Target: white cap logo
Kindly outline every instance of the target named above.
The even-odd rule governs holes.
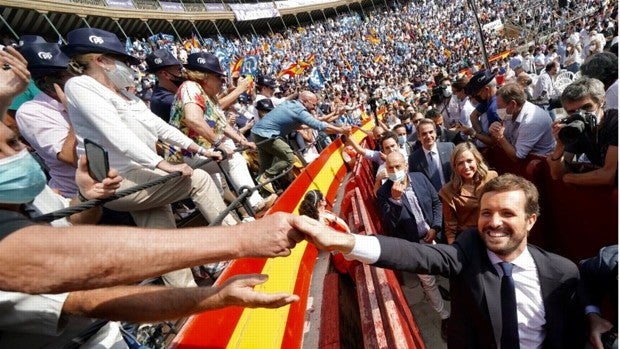
[[[45,60],[50,60],[54,57],[53,56],[50,52],[38,52],[37,54],[40,59]]]
[[[99,44],[103,44],[104,42],[103,38],[100,37],[95,35],[91,35],[90,37],[89,35],[89,40],[91,43],[99,45]]]
[[[154,61],[155,64],[162,64],[163,62],[164,61],[160,58],[155,58]]]
[[[478,82],[482,82],[484,81],[486,77],[485,75],[481,75],[477,80]]]
[[[206,59],[201,57],[200,57],[198,58],[197,59],[197,63],[200,64],[206,64]]]

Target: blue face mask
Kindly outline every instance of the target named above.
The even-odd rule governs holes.
[[[31,202],[44,188],[46,184],[46,178],[38,162],[30,154],[26,148],[17,154],[0,160],[0,203],[17,204],[21,204]]]
[[[405,136],[398,136],[398,142],[399,146],[403,146],[406,142],[407,141],[407,137]]]
[[[407,134],[411,134],[413,130],[413,126],[410,124],[406,124],[405,126]]]
[[[398,170],[393,173],[389,173],[388,176],[388,177],[391,181],[395,183],[403,181],[406,175],[405,171],[401,170]]]

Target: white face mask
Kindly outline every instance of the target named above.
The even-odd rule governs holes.
[[[134,77],[135,73],[134,70],[129,67],[124,63],[115,59],[115,67],[112,69],[106,68],[105,72],[107,76],[116,87],[121,90],[134,85]]]
[[[389,173],[388,176],[388,177],[391,181],[395,183],[397,182],[401,182],[405,177],[406,176],[405,171],[401,170],[398,170],[393,173]]]
[[[503,120],[509,120],[511,117],[512,116],[508,114],[506,110],[506,108],[499,108],[498,110],[497,108],[497,113],[500,119]]]
[[[451,86],[446,86],[443,91],[443,95],[446,99],[447,98],[452,96],[452,90]]]

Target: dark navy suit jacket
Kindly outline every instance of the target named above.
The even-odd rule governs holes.
[[[451,307],[451,315],[448,325],[448,348],[497,349],[500,342],[502,327],[500,291],[501,279],[488,257],[486,247],[476,229],[469,229],[460,234],[453,245],[438,244],[434,245],[413,243],[385,236],[377,236],[381,247],[380,257],[374,266],[423,274],[441,275],[450,279]],[[579,278],[577,266],[566,258],[547,252],[533,245],[528,245],[528,249],[532,256],[537,267],[545,313],[545,337],[542,348],[583,348],[585,341],[584,331],[585,327],[583,309],[579,306],[576,295]]]
[[[409,172],[422,172],[430,181],[431,177],[428,165],[428,161],[422,146],[413,151],[409,157]],[[437,142],[437,149],[446,183],[450,181],[452,171],[450,162],[450,158],[455,146],[453,143],[447,142]],[[436,192],[442,188],[435,188]]]
[[[402,238],[414,242],[418,242],[421,234],[423,237],[426,233],[419,234],[413,212],[407,199],[403,195],[400,206],[390,200],[391,196],[392,181],[388,179],[378,190],[377,196],[381,213],[383,229],[385,233],[391,236]],[[430,227],[436,229],[438,233],[442,225],[442,205],[440,200],[436,191],[430,182],[422,173],[416,172],[408,173],[410,185],[417,198],[425,220]]]

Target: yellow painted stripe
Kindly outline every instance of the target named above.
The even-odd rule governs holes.
[[[286,326],[290,305],[276,309],[253,309],[245,308],[231,337],[227,347],[229,349],[280,348]],[[257,291],[269,293],[287,292],[292,293],[294,289],[299,267],[307,245],[305,241],[298,244],[292,251],[291,255],[285,258],[268,259],[261,273],[269,275],[269,280],[265,283],[256,287]],[[342,164],[341,152],[337,151],[332,154],[314,180],[306,190],[306,192],[317,188],[326,194],[335,178],[335,175]],[[358,142],[366,135],[357,130],[353,135]],[[300,200],[292,213],[296,213],[302,200]]]

